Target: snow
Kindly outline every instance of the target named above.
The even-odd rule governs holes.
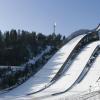
[[[64,73],[60,79],[55,83],[46,89],[36,94],[29,96],[25,96],[25,94],[33,92],[38,90],[42,88],[49,83],[59,70],[65,61],[66,60],[73,49],[77,44],[85,35],[81,35],[73,39],[60,49],[45,65],[36,75],[32,77],[27,81],[21,85],[16,88],[12,90],[7,93],[1,94],[0,96],[0,100],[36,100],[62,100],[61,98],[74,98],[74,96],[78,96],[84,93],[89,93],[90,85],[91,87],[91,91],[93,91],[96,89],[100,89],[98,86],[99,85],[100,85],[97,81],[100,76],[100,67],[99,69],[100,56],[98,56],[95,62],[92,66],[92,67],[86,76],[79,84],[75,85],[72,89],[65,93],[57,96],[52,97],[51,94],[61,92],[65,90],[71,86],[76,80],[80,75],[88,61],[92,53],[97,46],[100,45],[100,41],[94,42],[86,46],[80,53],[71,65],[68,71]],[[42,54],[38,56],[37,59],[41,57]],[[31,60],[30,62],[32,62]],[[72,99],[68,99],[70,100]]]
[[[36,94],[34,97],[37,97],[35,98],[42,96],[40,97],[44,96],[51,95],[51,94],[61,92],[65,90],[71,86],[76,80],[80,75],[81,73],[88,61],[95,48],[96,48],[99,43],[100,45],[100,41],[96,42],[94,42],[86,46],[78,56],[71,66],[69,70],[54,84],[52,85],[48,88],[41,92]]]
[[[27,81],[21,85],[16,88],[12,90],[7,93],[0,95],[0,99],[3,98],[3,100],[6,100],[7,97],[7,100],[13,100],[17,97],[16,96],[20,97],[28,93],[30,93],[38,90],[42,88],[47,84],[49,83],[59,70],[63,64],[66,60],[73,49],[77,44],[85,35],[81,35],[73,39],[65,45],[51,58],[44,66],[36,75],[32,77]],[[35,58],[36,60],[41,57],[42,54],[43,56],[43,53],[40,55],[36,58]],[[32,62],[31,60],[30,62]],[[9,98],[11,99],[8,99]]]
[[[89,89],[89,86],[94,87],[97,85],[97,80],[99,79],[100,75],[100,69],[99,65],[100,59],[100,55],[96,60],[89,72],[87,76],[86,75],[85,79],[83,79],[81,83],[76,86],[76,87],[71,90],[72,91],[78,90],[77,91],[77,92],[80,91],[84,91]],[[84,84],[85,84],[85,85],[84,86]]]
[[[51,46],[47,46],[47,48],[38,55],[37,56],[32,58],[33,59],[28,59],[30,60],[26,63],[32,64],[35,64],[36,62],[37,61],[46,53],[50,51],[51,50]],[[25,64],[24,65],[25,67]]]
[[[75,100],[73,99],[77,100],[81,100],[79,99],[75,99],[75,96],[77,98],[82,97],[83,94],[83,97],[85,93],[86,94],[90,92],[89,89],[90,91],[90,85],[91,87],[91,92],[95,91],[100,90],[100,83],[97,82],[97,81],[100,76],[100,63],[99,65],[100,59],[100,55],[99,55],[96,60],[94,64],[93,63],[92,67],[84,79],[72,89],[69,91],[61,95],[54,97],[53,98],[53,100],[65,100],[65,98],[69,100]],[[52,98],[52,97],[47,99],[48,100],[50,99],[51,100]],[[94,98],[93,100],[98,100]]]

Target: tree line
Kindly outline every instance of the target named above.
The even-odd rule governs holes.
[[[4,32],[1,32],[0,30],[0,65],[8,65],[6,66],[14,65],[18,65],[22,64],[26,62],[33,57],[34,57],[46,48],[47,45],[48,47],[48,45],[52,47],[52,48],[56,50],[60,48],[63,43],[64,39],[65,41],[65,36],[60,35],[62,34],[57,34],[53,33],[49,35],[45,35],[41,33],[31,32],[30,32],[23,30],[18,30],[12,29],[12,30]]]

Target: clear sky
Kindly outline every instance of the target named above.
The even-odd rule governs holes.
[[[56,33],[60,33],[67,36],[73,32],[79,29],[91,29],[97,26],[100,22],[100,0],[0,0],[0,29],[3,31],[9,30],[13,28],[16,29],[22,29],[26,30],[31,31],[41,32],[45,34],[49,34],[53,32],[53,23],[56,22],[57,24],[56,29]]]

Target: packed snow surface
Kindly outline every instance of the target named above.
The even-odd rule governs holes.
[[[26,95],[28,93],[30,93],[38,90],[44,87],[45,85],[49,83],[59,70],[61,68],[63,64],[66,60],[71,52],[77,44],[85,35],[81,35],[79,36],[78,36],[70,41],[65,45],[51,58],[44,66],[36,75],[32,77],[27,81],[21,85],[14,89],[6,93],[0,95],[0,99],[3,100],[1,99],[6,100],[14,100],[15,98],[17,99],[19,98],[16,97],[20,97]],[[21,98],[19,99],[19,100],[21,99]],[[23,99],[25,100],[25,98]]]
[[[62,77],[54,84],[52,85],[48,88],[41,92],[36,94],[34,97],[40,97],[41,95],[41,97],[45,95],[45,96],[55,93],[61,92],[65,90],[71,86],[77,79],[80,75],[88,61],[94,50],[100,43],[100,41],[96,42],[94,42],[86,46],[82,51],[77,57],[73,63],[72,64],[69,70],[64,73]],[[85,87],[85,86],[86,85],[82,86]],[[81,90],[81,87],[80,88]]]
[[[79,98],[83,96],[81,95],[87,94],[96,90],[96,91],[99,90],[100,90],[100,80],[98,80],[100,77],[100,62],[99,64],[100,60],[100,55],[99,55],[92,66],[90,70],[86,76],[82,81],[69,91],[65,93],[54,97],[45,98],[42,100],[66,100],[64,99],[68,100],[66,99],[71,100],[75,100],[73,99],[77,100],[81,100],[80,99],[76,99],[74,98]],[[99,100],[100,98],[100,96],[99,98],[97,94],[97,97],[93,99],[87,99],[90,100]],[[90,87],[91,85],[91,89]]]
[[[81,35],[73,39],[60,49],[44,66],[36,75],[32,77],[27,81],[21,85],[14,89],[6,93],[2,94],[0,94],[0,100],[61,100],[67,98],[70,100],[74,95],[76,96],[80,96],[78,95],[84,93],[88,93],[91,91],[98,90],[99,88],[98,86],[100,85],[98,80],[100,76],[100,70],[99,65],[100,59],[100,55],[98,56],[88,73],[82,81],[74,86],[73,88],[63,94],[62,94],[55,96],[51,96],[51,94],[52,94],[64,91],[70,87],[77,79],[80,75],[87,63],[90,57],[97,46],[100,45],[100,41],[94,42],[86,46],[79,54],[75,59],[71,65],[68,71],[67,71],[61,76],[59,80],[49,87],[42,91],[32,95],[28,96],[25,94],[29,93],[34,92],[38,90],[43,88],[45,85],[49,83],[59,70],[68,57],[71,52],[77,44],[85,35]]]

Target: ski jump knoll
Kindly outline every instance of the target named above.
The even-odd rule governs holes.
[[[81,94],[85,91],[89,92],[93,90],[92,89],[89,91],[90,88],[93,88],[98,86],[97,80],[98,82],[100,75],[100,69],[99,65],[100,59],[99,53],[100,49],[99,30],[98,29],[90,30],[89,32],[77,35],[64,45],[44,66],[41,70],[40,70],[32,77],[24,83],[16,88],[10,91],[0,95],[0,100],[34,100],[32,99],[37,100],[64,100],[58,98],[65,97],[71,98],[68,100],[71,100],[72,95],[77,95]],[[100,88],[96,88],[97,90]]]

